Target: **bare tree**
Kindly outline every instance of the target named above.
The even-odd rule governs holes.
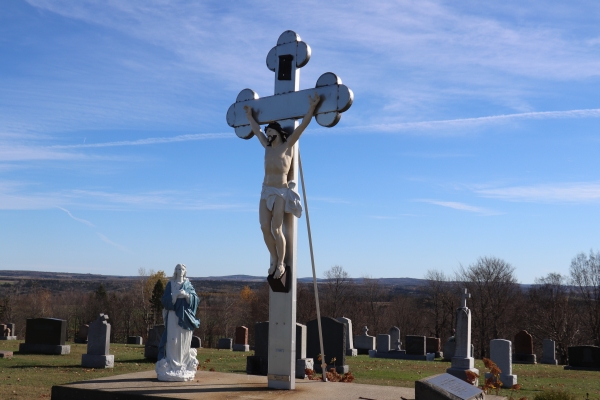
[[[572,260],[570,269],[571,281],[576,288],[577,292],[580,297],[585,309],[585,313],[584,324],[588,331],[590,338],[594,341],[596,345],[600,345],[600,251],[594,254],[591,250],[588,257],[584,253],[580,253]]]
[[[514,274],[515,268],[505,261],[494,257],[481,257],[473,264],[466,268],[461,267],[457,274],[457,278],[469,291],[473,295],[469,307],[472,311],[473,319],[474,343],[480,357],[486,357],[488,354],[487,350],[490,340],[509,336],[513,332],[509,332],[517,303],[520,297],[521,292]]]
[[[348,297],[351,291],[352,281],[349,274],[340,266],[336,265],[323,273],[326,279],[325,288],[323,295],[323,315],[338,318],[344,312]]]
[[[428,320],[433,336],[440,338],[445,338],[451,336],[455,326],[455,311],[458,305],[459,298],[456,294],[456,287],[442,271],[433,270],[429,270],[426,274],[427,285],[425,302],[426,310],[429,316]]]
[[[546,338],[555,340],[557,345],[557,351],[561,364],[566,364],[568,355],[567,348],[574,343],[575,339],[579,334],[578,320],[571,296],[571,291],[566,285],[566,277],[556,273],[551,273],[544,277],[535,279],[535,285],[529,290],[528,295],[531,318],[528,319],[528,331],[540,341]]]

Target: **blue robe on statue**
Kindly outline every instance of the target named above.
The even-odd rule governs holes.
[[[181,289],[183,290],[190,296],[189,303],[183,298],[178,298],[174,305],[172,301],[172,296],[171,281],[168,282],[161,300],[164,309],[170,311],[174,311],[178,319],[178,325],[182,328],[191,331],[200,327],[200,320],[195,317],[199,302],[199,298],[189,280],[186,278],[183,283]],[[161,338],[158,349],[158,362],[165,357],[165,347],[168,335],[168,318],[171,313],[167,312],[167,317],[165,320],[165,329]]]

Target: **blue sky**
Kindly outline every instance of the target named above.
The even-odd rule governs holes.
[[[266,55],[284,30],[295,30],[312,49],[311,61],[301,70],[301,89],[312,88],[321,74],[332,70],[354,91],[355,102],[333,129],[322,128],[313,121],[301,141],[318,273],[341,264],[353,277],[422,277],[429,268],[451,272],[484,256],[500,257],[515,266],[518,279],[525,284],[550,272],[568,273],[570,261],[578,253],[600,248],[600,133],[600,4],[592,1],[559,2],[391,1],[268,2],[264,1],[234,2],[7,0],[0,13],[0,269],[14,269],[136,275],[139,268],[171,270],[178,261],[187,264],[192,276],[242,274],[263,275],[268,267],[268,255],[259,229],[257,209],[262,179],[263,150],[257,140],[241,141],[225,123],[225,113],[241,89],[250,87],[263,97],[272,94],[274,77],[265,64]],[[299,276],[311,276],[304,217],[299,222]]]

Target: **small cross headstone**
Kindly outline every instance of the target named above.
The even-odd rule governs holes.
[[[358,354],[369,354],[369,351],[376,350],[376,337],[368,335],[368,329],[366,325],[362,329],[362,334],[360,335],[354,336],[354,345],[357,350]]]
[[[107,321],[109,316],[104,314],[99,314],[98,318],[90,324],[88,334],[87,354],[82,354],[82,366],[88,368],[114,368],[114,355],[109,355],[110,347],[110,338],[111,326]]]

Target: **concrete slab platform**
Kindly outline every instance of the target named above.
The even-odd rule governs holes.
[[[236,399],[290,399],[297,400],[332,399],[397,400],[401,399],[414,400],[414,388],[368,385],[349,383],[339,383],[303,380],[296,380],[296,391],[287,391],[267,389],[267,377],[240,374],[198,371],[193,382],[159,382],[154,371],[143,372],[120,375],[52,387],[52,400],[138,400],[151,398],[166,399],[202,399],[213,400]],[[493,396],[485,396],[489,400],[505,398]]]

